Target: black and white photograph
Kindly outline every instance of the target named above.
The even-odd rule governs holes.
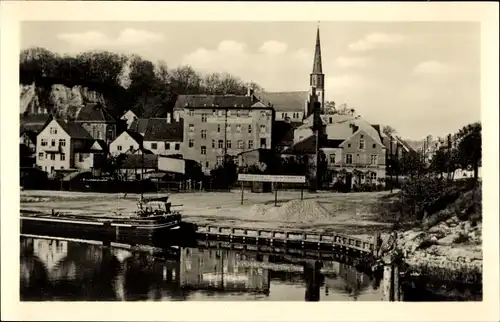
[[[483,275],[483,213],[498,217],[494,211],[483,211],[483,158],[486,154],[482,132],[485,113],[482,91],[482,26],[480,21],[371,21],[317,18],[313,13],[310,18],[254,21],[247,19],[227,21],[187,20],[20,20],[16,53],[18,60],[18,85],[18,107],[1,105],[14,116],[7,138],[2,130],[2,144],[19,134],[19,162],[8,169],[13,178],[19,166],[19,186],[5,181],[3,165],[2,186],[19,195],[19,247],[16,280],[20,302],[236,302],[485,302]],[[14,220],[18,213],[7,214]]]

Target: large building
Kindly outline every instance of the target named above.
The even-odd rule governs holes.
[[[183,144],[181,150],[184,158],[199,161],[204,171],[209,171],[224,161],[224,155],[235,156],[244,151],[259,148],[268,149],[272,147],[272,129],[275,113],[273,108],[260,102],[250,89],[246,95],[180,95],[177,100],[173,111],[175,119],[182,118],[184,122]]]

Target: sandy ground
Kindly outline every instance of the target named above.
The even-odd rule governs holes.
[[[241,206],[241,191],[236,190],[232,192],[162,193],[145,194],[145,197],[157,197],[169,195],[172,205],[181,205],[183,216],[186,220],[200,224],[216,223],[220,225],[267,228],[280,228],[301,229],[322,232],[334,231],[359,236],[370,236],[376,231],[386,231],[390,225],[376,221],[374,215],[371,211],[371,205],[387,192],[356,193],[310,192],[304,191],[304,200],[316,200],[330,214],[326,219],[295,222],[263,216],[257,216],[251,208],[255,203],[270,208],[274,207],[274,193],[253,193],[245,190],[243,204]],[[85,214],[100,214],[125,213],[134,211],[139,196],[135,194],[112,194],[57,191],[21,191],[21,209],[51,212],[52,208],[56,211]],[[289,201],[300,198],[300,191],[280,191],[278,195],[278,207]]]

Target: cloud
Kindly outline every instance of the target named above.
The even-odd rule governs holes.
[[[285,43],[273,40],[263,43],[259,50],[261,52],[271,55],[275,55],[282,54],[286,52],[289,46]]]
[[[347,94],[355,92],[360,93],[360,90],[372,88],[377,85],[367,77],[362,75],[356,74],[344,74],[342,75],[332,76],[326,78],[325,83],[327,93],[326,94],[328,97],[330,93],[334,97],[343,94]]]
[[[371,50],[377,47],[377,46],[394,44],[402,42],[405,38],[399,34],[375,33],[370,33],[365,36],[361,39],[348,45],[348,48],[353,51],[366,51]]]
[[[301,90],[307,90],[309,82],[308,76],[311,71],[312,65],[312,58],[310,52],[304,49],[290,51],[287,44],[276,41],[267,41],[258,46],[256,50],[248,50],[246,44],[231,40],[223,40],[212,49],[201,47],[185,55],[181,61],[181,64],[190,65],[195,69],[207,73],[216,72],[220,73],[227,72],[242,78],[244,81],[255,81],[265,88],[271,87],[274,91]]]
[[[414,73],[421,74],[444,74],[449,72],[452,70],[451,67],[445,64],[438,61],[432,60],[428,61],[422,62],[415,66],[414,71]]]
[[[78,33],[62,33],[56,36],[57,38],[66,42],[71,45],[73,50],[86,50],[95,49],[106,50],[104,49],[123,51],[134,50],[134,47],[150,45],[163,41],[164,38],[162,34],[131,28],[123,29],[116,37],[111,37],[99,31],[89,31]]]
[[[341,68],[361,67],[365,67],[369,63],[369,59],[365,57],[341,57],[343,56],[336,58],[335,63],[336,65]]]

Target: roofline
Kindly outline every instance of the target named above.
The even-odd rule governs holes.
[[[339,143],[339,147],[343,147],[345,143],[346,142],[356,135],[358,132],[362,131],[366,134],[368,135],[373,139],[384,149],[386,149],[385,145],[380,141],[376,139],[369,133],[362,128],[360,126],[359,129],[347,138],[340,144]]]
[[[251,106],[249,107],[236,107],[232,106],[228,107],[214,106],[188,106],[185,106],[181,107],[174,107],[174,109],[200,109],[215,110],[219,110],[223,109],[224,110],[228,109],[235,110],[264,110],[262,109],[269,110],[273,110],[275,109],[271,106],[259,107],[256,108]]]

